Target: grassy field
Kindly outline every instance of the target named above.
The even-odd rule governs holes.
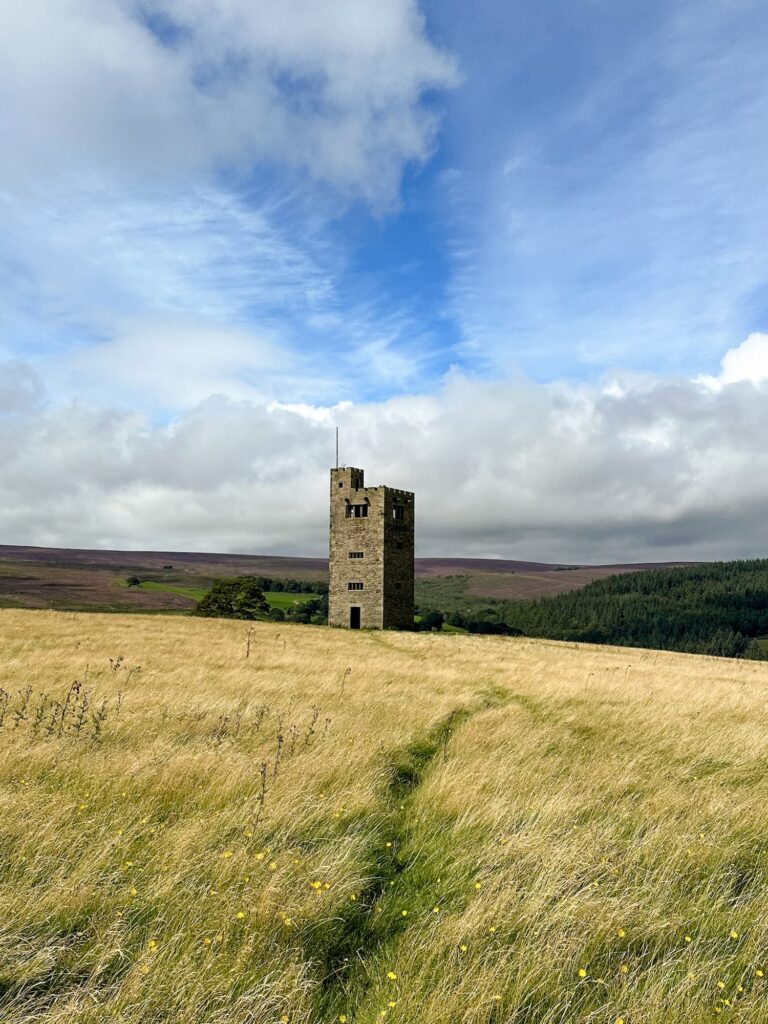
[[[372,1024],[383,1021],[422,1024],[662,1024],[730,1019],[768,1021],[768,812],[765,799],[768,743],[765,709],[768,667],[760,663],[505,638],[335,631],[319,628],[152,616],[119,616],[7,610],[0,612],[0,1021],[54,1024]]]
[[[305,604],[309,601],[317,599],[320,595],[309,593],[296,593],[276,591],[267,591],[263,594],[271,608],[278,608],[284,611],[297,606]]]

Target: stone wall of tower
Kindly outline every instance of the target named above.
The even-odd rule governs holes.
[[[413,493],[391,488],[384,488],[384,520],[383,543],[384,570],[383,583],[383,612],[384,628],[412,629],[414,620],[414,549],[415,527],[415,497]]]
[[[355,468],[331,469],[330,492],[329,625],[348,628],[351,623],[351,609],[360,608],[360,628],[411,628],[413,624],[414,497],[412,493],[385,487],[365,488],[363,471]],[[347,515],[348,506],[366,506],[366,516]],[[362,584],[362,589],[350,589],[350,584]]]

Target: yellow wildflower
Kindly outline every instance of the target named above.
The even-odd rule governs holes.
[[[624,928],[619,928],[617,933],[619,938],[622,938],[626,936],[626,932]]]
[[[731,930],[730,934],[730,938],[735,940],[739,938],[739,933],[735,930]]]
[[[387,974],[387,978],[390,980],[395,980],[397,979],[397,975],[394,971],[389,971]]]
[[[237,920],[241,920],[245,918],[245,913],[242,911],[238,911],[236,915]]]
[[[578,975],[580,978],[584,978],[587,976],[587,972],[584,968],[580,968],[578,971]]]

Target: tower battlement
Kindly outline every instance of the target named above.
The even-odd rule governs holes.
[[[415,495],[411,492],[384,486],[364,487],[364,470],[352,467],[331,469],[330,480],[329,625],[350,628],[412,628],[414,612],[414,551]]]

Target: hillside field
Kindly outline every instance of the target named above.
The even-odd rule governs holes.
[[[0,621],[0,1021],[16,1024],[381,1024],[663,1024],[716,1020],[768,1021],[768,807],[767,664],[520,638],[336,631],[321,627],[156,616],[1,610]]]

